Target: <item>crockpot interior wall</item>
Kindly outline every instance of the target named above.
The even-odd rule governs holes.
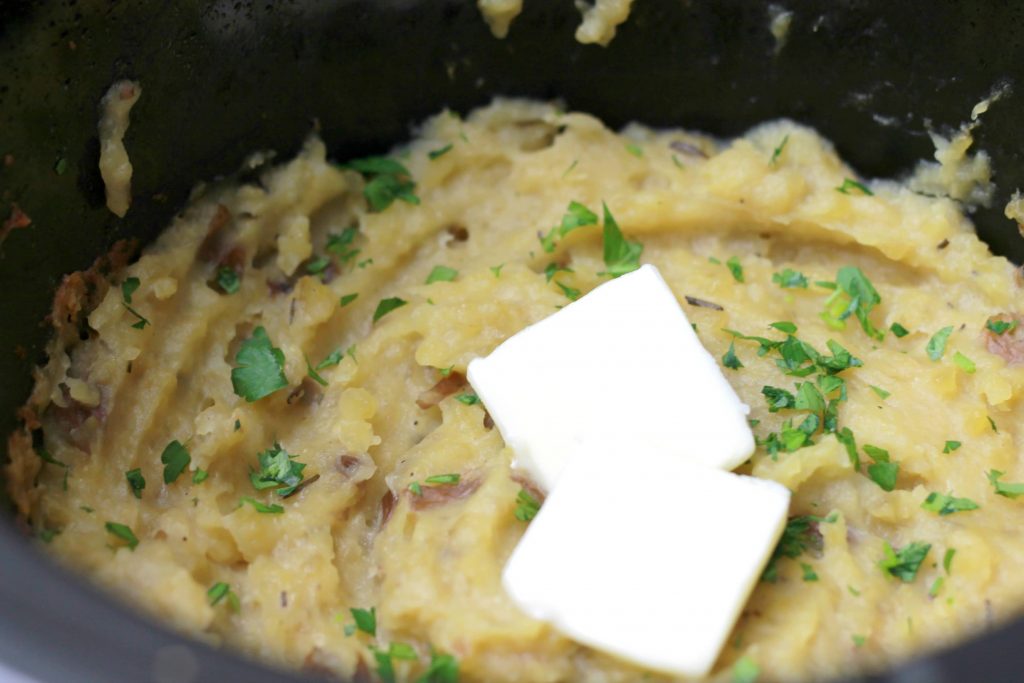
[[[767,6],[742,0],[637,0],[634,12],[608,48],[578,45],[572,38],[579,16],[571,0],[529,0],[505,41],[493,39],[471,0],[296,0],[292,2],[66,0],[61,2],[7,2],[0,6],[0,151],[14,162],[0,167],[0,221],[15,201],[32,219],[32,226],[12,232],[0,248],[0,377],[0,431],[7,432],[30,387],[30,366],[39,359],[48,330],[40,325],[62,273],[82,268],[119,236],[151,240],[183,204],[194,181],[230,173],[256,148],[291,154],[315,125],[337,158],[382,151],[407,137],[411,124],[447,105],[462,113],[498,94],[562,99],[568,107],[594,113],[616,128],[633,119],[654,125],[680,125],[728,137],[762,121],[783,116],[812,125],[836,143],[840,155],[866,176],[897,176],[934,151],[926,129],[948,130],[966,120],[973,105],[1004,80],[1017,87],[986,114],[976,142],[992,156],[998,188],[993,206],[974,214],[981,234],[997,253],[1024,261],[1024,241],[1001,211],[1011,192],[1024,184],[1024,138],[1017,120],[1024,80],[1024,6],[988,3],[807,0],[781,4],[795,12],[787,42],[776,57]],[[134,167],[134,204],[123,221],[106,211],[97,166],[96,105],[108,85],[122,76],[140,79],[144,92],[132,115],[126,142]],[[4,583],[10,591],[32,591],[34,579],[45,581],[49,591],[68,590],[83,610],[98,604],[94,595],[41,567],[3,524]],[[151,655],[155,642],[171,642],[165,634],[139,640],[129,658]],[[99,613],[110,620],[137,627],[113,606]],[[954,651],[943,665],[958,666]],[[57,604],[41,611],[55,616]]]

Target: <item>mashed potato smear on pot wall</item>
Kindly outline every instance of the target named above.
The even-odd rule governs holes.
[[[758,671],[761,680],[808,680],[886,666],[1019,614],[1024,603],[1023,481],[1017,443],[1024,383],[1021,289],[1012,264],[991,254],[953,201],[922,196],[894,182],[863,182],[814,131],[784,121],[766,124],[731,142],[633,125],[616,134],[590,116],[534,102],[500,100],[464,118],[447,111],[426,122],[417,138],[390,156],[339,165],[314,137],[291,162],[263,172],[258,182],[209,186],[133,264],[122,247],[60,285],[52,319],[55,335],[11,445],[6,481],[22,516],[51,555],[185,633],[284,666],[370,681],[393,670],[399,681],[457,672],[461,681],[635,681],[647,673],[569,641],[518,611],[501,588],[500,573],[543,493],[510,470],[512,455],[464,378],[468,362],[608,279],[602,231],[585,216],[606,204],[627,241],[643,245],[638,261],[656,265],[751,414],[758,450],[740,472],[780,482],[793,492],[788,529],[715,668],[715,682]],[[701,520],[649,519],[671,543],[673,526]],[[623,457],[621,486],[643,481]],[[714,548],[694,548],[694,562],[716,562]]]

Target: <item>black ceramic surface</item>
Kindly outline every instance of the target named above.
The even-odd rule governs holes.
[[[653,125],[678,125],[729,136],[767,119],[786,116],[817,127],[858,171],[867,176],[899,176],[933,151],[925,127],[948,130],[968,118],[972,105],[1004,81],[1024,90],[1024,5],[1014,2],[918,2],[809,0],[782,2],[795,13],[787,45],[775,56],[766,5],[742,0],[638,0],[633,15],[609,48],[579,45],[571,38],[579,18],[570,0],[529,0],[505,41],[492,38],[471,0],[296,0],[291,2],[87,0],[52,2],[0,0],[0,153],[14,162],[0,165],[0,221],[16,201],[34,222],[0,244],[0,431],[7,432],[30,387],[29,365],[39,357],[47,332],[40,324],[61,274],[86,266],[118,236],[153,237],[182,205],[193,181],[233,172],[250,150],[270,148],[286,156],[295,151],[315,121],[336,157],[376,152],[408,137],[410,125],[446,105],[463,112],[500,94],[563,99],[569,107],[594,113],[615,127],[634,119]],[[267,682],[291,679],[170,634],[51,564],[33,549],[7,517],[0,520],[0,660],[48,683],[78,681],[110,683]],[[975,138],[992,156],[998,190],[993,208],[975,214],[980,233],[996,253],[1024,261],[1024,241],[1000,210],[1012,191],[1024,183],[1024,147],[1016,116],[1022,97],[1014,91],[992,107]],[[122,77],[139,78],[144,88],[125,141],[134,165],[133,206],[123,221],[106,211],[97,164],[96,105],[109,84]],[[876,679],[901,683],[1020,680],[1024,624],[1019,622],[959,648],[926,658]],[[28,350],[26,360],[13,353],[18,345]]]

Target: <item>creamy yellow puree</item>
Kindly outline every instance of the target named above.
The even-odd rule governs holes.
[[[510,473],[512,454],[460,378],[467,364],[516,332],[605,281],[600,228],[577,228],[546,254],[538,237],[559,223],[571,200],[597,210],[603,201],[675,291],[706,347],[720,359],[734,340],[724,329],[784,340],[771,322],[788,321],[820,352],[833,338],[864,363],[842,372],[848,393],[838,418],[864,444],[885,448],[900,468],[894,491],[884,491],[865,471],[871,460],[862,449],[860,473],[833,435],[815,434],[813,445],[772,458],[762,446],[742,471],[781,482],[793,490],[792,515],[832,516],[800,558],[780,558],[776,582],[760,582],[711,680],[729,681],[736,660],[757,664],[763,680],[813,679],[886,666],[1020,613],[1024,598],[1023,502],[997,495],[986,473],[1000,469],[1006,484],[1024,480],[1017,447],[1024,369],[1011,361],[1019,329],[994,342],[984,328],[990,316],[1020,311],[1021,291],[1012,264],[990,254],[954,201],[919,195],[892,181],[837,192],[854,174],[813,131],[785,121],[766,124],[731,142],[634,125],[618,135],[590,116],[528,101],[499,101],[465,118],[446,112],[427,121],[419,137],[393,154],[412,174],[418,204],[399,200],[379,213],[367,209],[362,175],[328,161],[323,142],[312,138],[298,157],[246,185],[207,187],[135,263],[119,269],[120,252],[100,269],[68,278],[58,295],[55,338],[23,415],[27,426],[10,438],[9,492],[50,554],[187,634],[284,666],[363,675],[377,668],[370,647],[406,642],[420,654],[417,661],[395,660],[400,680],[423,673],[432,649],[456,657],[463,681],[631,681],[663,679],[578,645],[518,611],[500,587],[502,566],[526,526],[513,515],[521,485]],[[735,352],[744,367],[724,372],[751,411],[761,440],[801,413],[768,411],[762,387],[795,385],[754,342],[736,340]],[[230,378],[237,352],[260,325],[283,354],[287,386],[252,403],[235,394]],[[882,297],[869,319],[886,337],[872,340],[851,316],[843,329],[831,329],[819,315],[832,292],[813,283],[833,280],[844,265],[860,267]],[[249,473],[275,441],[304,465],[304,485],[290,497],[254,489]],[[914,578],[904,583],[879,567],[887,542],[899,550],[914,541],[932,545]],[[972,499],[981,508],[943,516],[920,507],[931,491]],[[191,453],[187,470],[167,485],[161,455],[175,439]],[[350,608],[376,609],[377,637],[345,633]],[[953,328],[940,360],[926,354],[928,339],[946,325]],[[783,289],[772,277],[788,268],[805,274],[810,286]],[[352,226],[359,230],[346,249],[327,252],[328,240]],[[224,267],[241,276],[238,292],[226,293],[215,282]],[[240,609],[227,598],[211,606],[207,590],[228,583]],[[125,524],[139,541],[134,550],[104,526]],[[458,271],[453,280],[423,284],[439,264]],[[372,322],[380,301],[396,297],[407,303]],[[147,484],[136,499],[125,475],[137,467]],[[694,520],[651,519],[670,543],[673,526]],[[322,387],[307,372],[337,351],[340,362],[320,368]],[[715,548],[694,548],[694,562],[715,562]],[[261,513],[242,497],[284,508],[281,514]],[[427,485],[427,477],[455,473],[459,484]],[[140,281],[127,306],[121,285],[131,277]],[[623,458],[622,486],[640,481]],[[740,283],[725,264],[732,258],[743,268]],[[973,373],[953,361],[957,352],[973,362]],[[894,322],[910,331],[901,339],[888,330]],[[549,263],[570,269],[545,277]]]

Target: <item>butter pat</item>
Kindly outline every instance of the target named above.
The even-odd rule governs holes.
[[[746,417],[749,411],[726,381],[715,359],[703,348],[674,295],[654,266],[646,266],[606,283],[547,318],[510,337],[486,358],[471,361],[467,379],[483,402],[508,445],[515,452],[516,466],[524,469],[544,489],[551,491],[570,453],[615,455],[623,465],[645,481],[649,476],[635,462],[644,453],[666,453],[714,468],[732,469],[752,455],[755,445]]]
[[[502,577],[505,590],[526,614],[546,622],[575,641],[647,668],[675,675],[700,677],[708,674],[784,529],[791,494],[780,484],[697,465],[678,457],[648,453],[638,468],[627,455],[583,454],[572,459],[507,563]]]

